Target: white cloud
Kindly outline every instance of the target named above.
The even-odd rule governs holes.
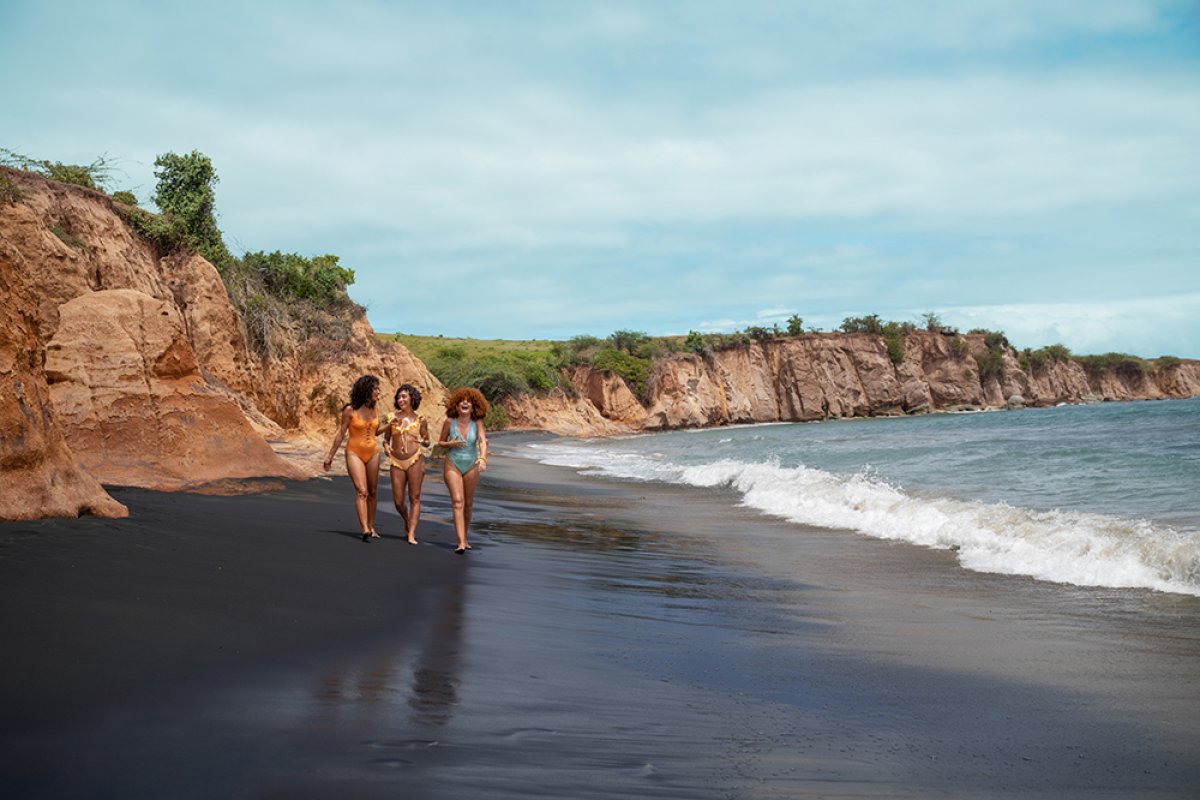
[[[221,225],[230,241],[246,248],[338,253],[360,276],[356,286],[379,328],[428,331],[445,323],[437,310],[390,294],[397,269],[409,270],[416,292],[438,291],[434,279],[469,275],[494,301],[471,317],[478,336],[523,336],[566,326],[669,328],[731,329],[773,318],[765,310],[791,308],[814,324],[832,327],[847,315],[901,316],[912,309],[989,307],[1059,315],[1057,304],[1104,307],[1156,285],[1194,294],[1200,208],[1200,95],[1195,48],[1174,25],[1185,4],[1114,2],[884,3],[611,3],[584,10],[552,3],[521,6],[419,6],[348,2],[333,9],[313,3],[192,8],[183,19],[134,4],[78,7],[88,35],[59,31],[61,59],[3,89],[12,145],[33,155],[86,163],[103,151],[132,161],[129,178],[143,198],[153,189],[150,164],[159,152],[199,149],[212,158],[222,179],[217,191]],[[40,53],[50,13],[31,5],[0,38],[0,68],[15,69]],[[200,72],[155,48],[181,23],[224,53]],[[1082,317],[1070,328],[1029,328],[1032,347],[1048,343],[1043,335],[1077,336],[1079,350],[1093,349]],[[1109,327],[1138,338],[1135,314],[1109,317]],[[97,59],[109,52],[113,69],[82,69]],[[1175,315],[1169,323],[1188,331],[1191,319]]]
[[[963,330],[980,327],[992,330],[1003,330],[1015,348],[1040,347],[1059,342],[1078,354],[1101,354],[1109,352],[1125,352],[1148,358],[1164,355],[1189,356],[1200,353],[1200,291],[1181,294],[1099,303],[1055,302],[952,308],[940,313],[944,322],[958,326]]]

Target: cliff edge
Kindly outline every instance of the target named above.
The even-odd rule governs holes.
[[[131,485],[163,490],[198,489],[245,479],[310,477],[319,471],[317,452],[336,430],[336,416],[354,379],[367,372],[381,376],[387,396],[402,381],[419,386],[435,410],[446,390],[403,346],[378,342],[365,318],[352,320],[348,335],[334,339],[293,335],[284,356],[264,357],[248,346],[244,320],[231,302],[218,270],[197,254],[162,254],[128,227],[116,203],[105,194],[22,171],[0,167],[19,195],[15,201],[0,203],[0,289],[5,299],[0,327],[0,519],[127,513],[100,485]]]
[[[1089,368],[1071,358],[1026,366],[1009,346],[989,347],[985,334],[950,334],[915,330],[905,335],[902,359],[894,363],[882,336],[865,333],[817,333],[755,341],[704,354],[678,353],[656,359],[641,398],[620,376],[579,367],[571,373],[571,391],[507,399],[504,404],[512,426],[543,429],[567,435],[600,435],[736,424],[915,414],[943,411],[1049,406],[1056,404],[1182,398],[1200,395],[1200,360],[1165,359],[1134,368],[1100,366]]]

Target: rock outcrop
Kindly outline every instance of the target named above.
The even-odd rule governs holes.
[[[128,510],[109,496],[97,479],[79,466],[65,440],[52,403],[43,370],[43,349],[37,335],[34,293],[28,285],[23,255],[9,242],[0,238],[0,314],[0,503],[0,519],[29,519],[47,516],[75,516],[87,514],[115,517],[127,516]]]
[[[882,337],[868,334],[827,333],[754,342],[706,354],[677,354],[656,360],[641,403],[618,376],[578,368],[570,375],[578,397],[569,403],[557,395],[544,398],[525,397],[505,402],[513,424],[571,435],[609,435],[614,425],[622,432],[784,421],[807,421],[846,417],[889,416],[951,410],[990,409],[1115,400],[1182,398],[1200,395],[1200,361],[1153,363],[1145,370],[1098,369],[1091,373],[1075,360],[1059,361],[1025,371],[1012,349],[1003,349],[998,368],[982,378],[979,364],[989,353],[983,335],[952,335],[919,331],[907,335],[903,359],[894,365]]]
[[[294,338],[283,357],[263,358],[248,346],[243,322],[214,266],[196,254],[162,257],[127,226],[113,201],[104,194],[4,168],[4,175],[21,192],[18,201],[0,203],[0,271],[6,306],[0,321],[0,372],[5,382],[0,408],[0,519],[99,513],[127,513],[101,488],[103,483],[177,489],[262,477],[300,478],[320,471],[319,455],[336,429],[336,417],[355,378],[366,373],[380,375],[388,400],[399,382],[413,383],[427,396],[421,411],[438,423],[446,390],[411,353],[398,344],[379,343],[364,317],[353,323],[349,336]]]
[[[398,384],[413,383],[425,396],[420,412],[436,431],[442,419],[446,389],[405,347],[378,340],[364,316],[332,335],[282,335],[269,359],[248,345],[246,326],[215,267],[196,254],[163,256],[131,230],[108,195],[0,167],[21,197],[0,204],[0,422],[0,519],[83,514],[123,515],[128,511],[105,492],[101,483],[195,490],[264,477],[295,478],[315,474],[353,380],[367,372],[381,377],[387,408]],[[1090,368],[1067,360],[1025,369],[1011,350],[989,351],[984,336],[915,332],[905,338],[903,358],[894,364],[882,337],[865,334],[818,334],[758,341],[701,355],[680,353],[656,361],[641,397],[619,376],[580,367],[569,375],[571,390],[507,398],[503,403],[512,427],[537,428],[574,436],[617,435],[644,431],[743,423],[806,420],[1200,395],[1200,361],[1152,361],[1149,368]]]
[[[87,293],[60,306],[57,331],[46,347],[45,373],[56,414],[82,467],[105,484],[127,484],[163,490],[176,490],[232,478],[273,477],[301,479],[305,473],[277,456],[227,392],[214,390],[203,377],[174,305],[130,288]]]

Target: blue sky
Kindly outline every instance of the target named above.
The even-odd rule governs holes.
[[[157,154],[200,150],[217,166],[217,215],[231,249],[335,253],[358,277],[351,291],[377,330],[492,338],[560,338],[630,329],[658,335],[770,325],[798,313],[807,325],[830,331],[849,315],[911,321],[930,311],[959,328],[1003,329],[1018,348],[1063,343],[1075,352],[1200,357],[1200,4],[1193,2],[575,2],[87,2],[0,0],[0,146],[40,158],[83,164],[105,154],[120,166],[112,187],[150,197]]]

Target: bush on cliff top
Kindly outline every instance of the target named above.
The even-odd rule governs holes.
[[[80,186],[97,191],[102,191],[111,178],[114,163],[106,156],[101,156],[88,165],[75,165],[54,161],[33,159],[5,148],[0,148],[0,164],[36,173],[56,181]]]

